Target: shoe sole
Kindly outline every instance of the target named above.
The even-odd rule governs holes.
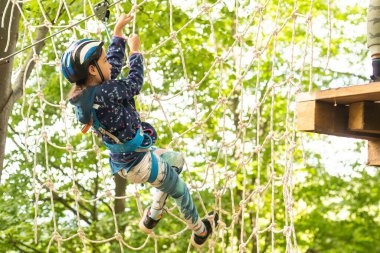
[[[210,238],[207,238],[207,240],[205,240],[203,244],[199,244],[195,242],[194,237],[194,232],[191,237],[191,243],[196,249],[200,249],[201,248],[208,242]],[[219,225],[214,223],[216,222],[213,220],[214,221],[210,221],[211,223],[211,227],[212,225],[213,230]],[[208,237],[212,236],[212,235],[211,233]],[[214,233],[214,231],[211,232]]]
[[[139,223],[139,227],[141,231],[142,231],[146,234],[150,234],[154,231],[153,230],[146,227],[145,226],[143,222],[145,217],[146,217],[148,210],[148,209],[147,207],[144,211],[143,215]]]
[[[191,238],[191,243],[193,246],[194,247],[197,249],[200,249],[205,245],[209,238],[207,238],[203,244],[199,244],[195,242],[194,237],[194,235],[192,235]]]

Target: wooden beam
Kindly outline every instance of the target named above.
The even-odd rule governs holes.
[[[376,82],[372,83],[366,84],[338,88],[308,93],[302,93],[298,94],[296,98],[297,102],[310,101],[316,100],[320,101],[327,102],[334,104],[342,104],[346,105],[351,104],[356,102],[367,101],[380,101],[380,82]]]
[[[380,166],[380,139],[376,140],[374,140],[368,141],[368,165],[376,166]]]
[[[349,108],[349,121],[348,126],[350,130],[361,132],[375,133],[380,134],[380,104],[368,101],[363,102],[359,102],[351,104]]]
[[[334,105],[334,104],[318,101],[306,101],[302,102],[297,102],[297,130],[338,136],[370,140],[375,139],[380,139],[380,134],[374,133],[363,132],[355,131],[351,131],[348,127],[348,123],[349,107],[341,104]]]

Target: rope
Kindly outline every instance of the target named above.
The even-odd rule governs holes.
[[[212,4],[203,4],[192,10],[182,10],[190,16],[180,28],[175,22],[175,4],[170,0],[167,4],[169,20],[167,35],[143,53],[145,57],[146,83],[149,87],[138,99],[141,118],[148,121],[157,121],[168,129],[166,133],[172,140],[167,147],[183,152],[187,155],[184,176],[195,198],[199,200],[198,209],[202,217],[214,208],[220,215],[220,225],[209,241],[210,251],[233,252],[246,252],[254,243],[257,252],[262,252],[263,239],[270,233],[270,248],[272,252],[278,251],[277,242],[286,241],[286,252],[297,252],[297,245],[294,226],[293,196],[293,159],[296,142],[295,135],[294,94],[300,90],[307,56],[312,67],[313,53],[312,0],[307,14],[299,13],[297,0],[289,10],[284,3],[266,0],[259,4],[246,5],[236,0],[233,5],[233,17],[223,16],[224,1],[219,0]],[[115,196],[112,192],[113,182],[106,164],[106,157],[99,147],[94,134],[86,141],[91,142],[92,148],[86,147],[86,142],[74,144],[72,136],[78,133],[72,108],[65,99],[63,78],[59,71],[52,71],[52,75],[59,76],[60,102],[50,101],[40,74],[42,68],[59,68],[59,58],[62,48],[57,46],[57,36],[72,28],[74,33],[89,32],[79,27],[84,21],[95,20],[92,3],[88,1],[92,14],[88,16],[86,10],[87,1],[83,1],[83,14],[79,21],[74,21],[79,12],[70,13],[70,6],[63,0],[59,3],[59,10],[64,9],[68,15],[69,23],[52,25],[38,0],[44,24],[32,23],[27,11],[21,14],[24,26],[29,29],[24,33],[20,50],[1,59],[0,63],[17,56],[22,62],[26,55],[20,53],[44,41],[53,48],[55,59],[48,59],[45,54],[36,55],[31,61],[37,62],[29,81],[24,77],[24,96],[21,112],[25,125],[25,145],[33,150],[28,156],[33,165],[33,178],[35,203],[34,240],[38,242],[40,195],[49,194],[53,230],[46,250],[57,247],[58,252],[62,252],[64,243],[79,237],[83,245],[83,251],[87,251],[89,245],[117,241],[123,253],[125,248],[141,252],[150,242],[158,253],[161,238],[173,240],[184,235],[187,230],[186,224],[171,201],[167,202],[165,219],[171,219],[180,225],[180,229],[169,234],[152,234],[138,245],[129,241],[118,226],[113,202],[118,198],[136,202],[135,221],[139,220],[146,205],[137,188],[128,190],[126,196]],[[95,204],[100,201],[107,206],[112,214],[114,232],[112,237],[91,238],[86,232],[81,212],[85,207],[82,203]],[[161,84],[155,81],[160,73],[155,72],[158,53],[164,47],[170,48],[180,64],[183,78],[164,91]],[[95,156],[96,161],[83,170],[99,173],[101,192],[95,196],[88,197],[80,187],[82,173],[76,164],[78,159],[89,155]],[[55,209],[56,203],[54,195],[73,199],[76,225],[75,232],[71,234],[61,230]],[[181,34],[198,29],[198,21],[211,29],[204,43],[190,50]],[[233,23],[233,33],[226,48],[221,48],[218,43],[219,36],[216,23],[228,17]],[[197,79],[197,73],[192,72],[187,61],[201,48],[206,48],[213,58],[200,56],[200,63],[207,63],[208,69]],[[145,19],[145,13],[136,14],[143,6],[145,11],[150,8],[148,0],[140,2],[133,0],[130,13],[135,16],[132,26],[132,33],[136,33],[136,21]],[[282,125],[277,126],[276,111],[278,97],[286,99],[286,113]],[[32,29],[48,26],[50,35],[25,47],[26,41],[33,42]],[[52,166],[50,149],[61,151],[65,154],[54,159],[65,160],[61,165],[65,175]],[[278,75],[278,55],[289,52],[287,72],[282,76]],[[60,130],[47,119],[46,108],[54,108],[60,121]],[[306,32],[304,40],[296,45],[295,34],[301,25]],[[269,82],[263,75],[266,59],[271,59]],[[282,219],[285,225],[280,227],[276,211],[284,207]],[[109,4],[119,11],[123,11],[122,0]],[[292,32],[291,42],[282,40],[281,33]],[[204,191],[209,191],[215,198],[205,201],[202,197]],[[36,92],[26,94],[27,85],[35,88]],[[209,125],[215,125],[216,133],[208,133]],[[270,155],[269,163],[264,164],[265,152]],[[3,28],[5,14],[8,10],[9,0],[1,23]],[[184,127],[178,132],[178,118]],[[17,2],[12,1],[12,5],[22,10]],[[277,145],[284,145],[284,150],[275,149]],[[226,207],[225,201],[230,201],[232,206]],[[54,18],[54,24],[58,22],[58,13]],[[329,7],[329,25],[331,30],[331,20]],[[312,71],[310,66],[309,72],[311,84]],[[67,178],[71,183],[67,191]],[[189,242],[187,253],[192,249]],[[237,228],[243,228],[237,235]],[[279,192],[278,183],[283,188]],[[218,99],[212,99],[217,93]],[[182,106],[183,112],[177,109]],[[296,51],[296,47],[304,49]],[[236,77],[231,81],[232,74]]]

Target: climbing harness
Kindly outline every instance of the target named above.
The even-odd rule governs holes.
[[[151,146],[154,144],[157,137],[155,132],[150,125],[150,124],[144,122],[146,128],[144,129],[143,125],[140,125],[136,132],[135,137],[130,140],[123,143],[114,135],[107,131],[104,125],[102,125],[96,115],[96,111],[100,105],[94,104],[92,110],[92,116],[88,124],[85,125],[82,129],[82,133],[85,133],[92,127],[103,135],[106,135],[116,142],[113,144],[105,142],[103,143],[111,153],[124,153],[137,152],[141,153],[150,152],[152,165],[151,168],[151,173],[148,182],[151,183],[155,181],[157,177],[158,173],[158,161],[156,157],[153,152],[155,148]],[[116,162],[112,162],[116,164],[121,164]],[[146,127],[148,124],[151,128]],[[112,163],[111,168],[112,170]]]

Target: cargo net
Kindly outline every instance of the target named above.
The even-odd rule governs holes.
[[[107,45],[117,17],[122,13],[131,13],[136,19],[124,30],[125,34],[138,33],[141,39],[145,68],[145,82],[141,94],[136,98],[141,119],[154,125],[159,135],[157,146],[183,153],[186,161],[184,170],[181,176],[188,185],[201,217],[213,210],[219,213],[220,222],[203,251],[216,252],[297,252],[297,246],[294,224],[293,174],[296,143],[295,126],[295,93],[312,83],[313,45],[312,13],[313,2],[301,5],[279,1],[216,1],[212,3],[189,1],[115,1],[107,6],[112,13],[107,24],[96,18],[92,1],[8,1],[5,12],[21,11],[20,31],[14,66],[26,66],[26,70],[16,67],[15,72],[24,71],[23,101],[15,108],[23,117],[17,125],[23,131],[28,161],[33,172],[34,193],[29,193],[35,202],[34,219],[34,239],[36,244],[45,240],[46,251],[106,252],[110,251],[165,252],[193,251],[190,241],[191,234],[173,201],[167,201],[163,218],[152,234],[146,235],[137,228],[145,207],[150,206],[153,188],[148,185],[135,185],[113,177],[110,172],[107,150],[99,141],[95,133],[82,135],[72,107],[68,102],[67,93],[71,86],[63,77],[60,68],[60,57],[71,42],[83,38],[102,39]],[[127,58],[122,76],[127,76],[129,66]],[[44,45],[34,43],[42,40]],[[27,72],[32,70],[28,79]]]

